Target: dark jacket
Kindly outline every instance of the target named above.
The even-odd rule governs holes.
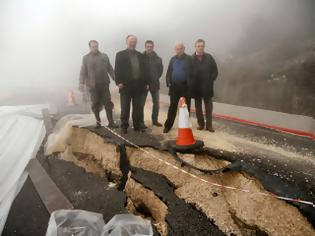
[[[218,70],[217,65],[214,59],[210,54],[206,53],[205,53],[201,61],[197,58],[196,54],[192,54],[194,69],[194,83],[191,96],[195,98],[202,97],[206,98],[213,97],[214,93],[213,89],[214,81],[217,78],[218,74]]]
[[[194,72],[193,63],[192,57],[186,54],[184,54],[181,58],[186,61],[185,62],[185,70],[186,80],[180,84],[174,83],[173,78],[172,80],[173,68],[174,60],[179,57],[176,56],[176,55],[171,58],[168,67],[166,77],[166,84],[168,88],[169,86],[169,94],[176,93],[180,93],[184,95],[190,96],[192,87],[193,87]]]
[[[135,51],[139,61],[139,65],[140,75],[138,79],[136,81],[133,77],[131,63],[128,50],[127,49],[122,51],[121,51],[116,54],[115,65],[115,81],[117,85],[119,84],[123,84],[124,88],[119,91],[122,92],[142,92],[148,84],[147,80],[146,79],[146,69],[145,62],[143,54],[137,51]]]
[[[80,83],[85,84],[88,88],[93,89],[94,89],[96,84],[108,84],[110,83],[109,74],[114,80],[114,72],[111,64],[110,63],[108,56],[104,53],[99,52],[97,53],[93,53],[91,52],[86,55],[83,58],[80,74]]]
[[[160,88],[160,84],[159,80],[162,75],[163,71],[163,67],[162,60],[154,51],[151,55],[144,52],[143,54],[145,59],[146,65],[147,76],[147,80],[149,85],[149,90],[152,92],[158,91]]]

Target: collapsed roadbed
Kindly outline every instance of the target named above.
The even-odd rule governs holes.
[[[132,146],[105,128],[95,129],[91,127],[85,128],[72,127],[70,135],[66,145],[56,149],[54,156],[65,161],[70,161],[86,170],[100,176],[105,175],[108,180],[116,183],[118,192],[123,191],[126,197],[125,202],[126,207],[129,212],[151,219],[157,232],[162,235],[295,235],[314,235],[314,209],[310,206],[287,202],[271,197],[267,197],[257,194],[261,192],[270,192],[283,195],[296,191],[302,196],[308,197],[306,193],[272,175],[265,173],[265,168],[259,168],[247,162],[243,155],[212,149],[208,147],[184,154],[172,152],[165,143],[161,143],[161,138],[147,133],[135,133],[131,132],[124,136],[128,140],[143,148],[146,152]],[[207,184],[185,173],[189,173],[221,186],[233,186],[239,189],[247,189],[250,193]],[[176,155],[180,157],[181,162],[177,160]],[[151,156],[158,156],[158,160]]]

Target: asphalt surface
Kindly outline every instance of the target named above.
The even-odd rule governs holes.
[[[206,147],[200,150],[192,152],[199,153],[206,153],[213,157],[226,160],[232,162],[231,168],[224,171],[243,171],[258,179],[269,192],[285,197],[301,199],[308,201],[315,202],[315,167],[308,162],[304,162],[298,159],[288,158],[272,150],[260,149],[246,145],[246,152],[229,152],[225,150]],[[308,154],[315,151],[315,142],[309,139],[265,129],[258,127],[235,123],[228,121],[216,120],[216,122],[224,124],[224,127],[228,126],[231,133],[237,132],[246,134],[258,140],[261,136],[268,140],[273,140],[273,145],[281,147],[287,139],[296,150],[307,150]],[[140,146],[145,147],[149,146],[158,149],[162,147],[158,141],[162,138],[152,136],[149,129],[146,133],[136,133],[130,128],[128,134],[123,136],[134,143]],[[309,205],[288,201],[288,203],[297,207],[304,216],[308,219],[311,224],[315,227],[315,208]],[[89,130],[120,144],[126,144],[125,142],[105,129],[95,129],[91,126]],[[310,155],[310,161],[314,160]],[[119,133],[119,129],[116,131]]]
[[[311,139],[258,127],[222,120],[217,121],[224,127],[224,131],[250,140],[255,142],[261,142],[272,147],[269,149],[261,149],[254,146],[247,145],[242,149],[247,151],[236,153],[231,153],[221,149],[219,154],[217,150],[207,149],[207,152],[211,155],[226,159],[230,161],[235,161],[240,162],[240,169],[259,179],[267,190],[275,194],[286,197],[301,199],[315,203],[315,141]],[[313,226],[315,225],[315,207],[298,203],[288,202],[298,207],[302,214],[306,216]],[[292,156],[277,151],[273,147],[278,147],[292,154]]]
[[[246,145],[243,152],[234,153],[223,150],[217,150],[206,147],[202,151],[214,157],[227,160],[236,163],[232,171],[243,171],[259,179],[266,189],[271,192],[282,196],[302,199],[315,202],[315,153],[315,141],[310,139],[262,128],[214,118],[215,129],[234,135],[248,139],[254,142],[261,142],[299,154],[306,159],[301,159],[280,154],[273,149],[261,149],[254,145]],[[102,213],[106,222],[115,214],[126,212],[125,205],[126,198],[123,193],[115,188],[104,188],[108,183],[107,179],[86,173],[82,168],[77,167],[70,163],[52,158],[43,157],[42,149],[38,154],[38,159],[56,184],[76,208],[88,210]],[[12,205],[11,210],[2,235],[44,235],[48,222],[49,216],[29,179],[24,186]],[[131,130],[125,137],[140,145],[161,148],[160,141],[162,137],[149,135],[150,131],[143,133],[135,133]],[[315,228],[315,208],[306,205],[289,202],[297,207]],[[119,145],[127,144],[104,129],[96,130],[90,126],[90,130],[112,140]],[[138,177],[138,181],[149,185],[144,173],[142,177]],[[152,189],[160,186],[151,186]],[[76,112],[75,107],[71,112]],[[99,198],[104,199],[100,203]]]
[[[127,213],[125,206],[126,198],[125,194],[115,188],[108,187],[108,181],[106,177],[101,177],[90,173],[86,173],[84,169],[66,161],[60,160],[53,156],[45,157],[42,148],[37,155],[38,159],[51,178],[76,209],[80,209],[99,213],[103,214],[104,221],[107,222],[116,214]],[[9,236],[13,235],[22,236],[41,236],[45,235],[49,219],[49,215],[30,179],[28,179],[12,205],[2,236]]]

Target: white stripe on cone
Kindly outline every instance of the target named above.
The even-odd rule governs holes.
[[[179,108],[179,115],[178,124],[178,128],[192,128],[192,124],[190,120],[189,115],[188,109],[186,103],[184,106]]]

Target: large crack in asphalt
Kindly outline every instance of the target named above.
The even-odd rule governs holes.
[[[163,176],[150,171],[146,171],[142,169],[133,167],[131,177],[139,183],[152,191],[167,205],[168,209],[168,213],[166,217],[166,221],[168,226],[168,235],[201,235],[199,236],[207,235],[211,232],[212,235],[225,235],[214,223],[209,220],[205,214],[197,210],[192,204],[188,204],[183,200],[178,198],[174,192],[175,188],[170,182],[170,181]]]
[[[131,172],[130,178],[152,192],[168,207],[168,213],[165,221],[169,235],[209,235],[209,231],[216,235],[220,235],[224,233],[230,235],[286,235],[287,231],[294,235],[311,235],[315,230],[302,215],[304,215],[314,227],[314,210],[305,205],[297,204],[290,205],[283,201],[275,199],[267,199],[255,198],[248,194],[226,191],[222,189],[215,189],[203,185],[178,172],[174,171],[155,160],[145,157],[144,153],[131,146],[126,142],[105,129],[81,128],[73,127],[69,145],[76,158],[78,153],[89,156],[88,161],[96,163],[105,170],[107,176],[119,183],[118,189],[123,191],[128,183],[128,173]],[[125,137],[140,146],[179,167],[213,181],[218,181],[222,184],[235,184],[239,187],[249,188],[253,191],[263,191],[267,190],[274,193],[287,196],[295,196],[291,193],[297,193],[303,197],[302,189],[291,189],[289,184],[267,174],[261,169],[245,161],[244,154],[238,154],[207,148],[200,149],[188,154],[187,160],[166,146],[161,144],[157,138],[149,134],[129,133]],[[149,208],[140,204],[146,212],[150,212]],[[186,232],[196,232],[201,231],[196,234]],[[81,155],[79,162],[83,159]],[[263,208],[258,210],[257,206]]]
[[[127,155],[126,149],[124,145],[119,145],[120,155],[120,165],[123,175],[120,182],[119,189],[125,189],[126,183],[128,179],[128,173],[131,172],[130,178],[137,182],[150,191],[162,201],[167,207],[167,212],[166,217],[164,220],[167,225],[167,233],[164,235],[192,235],[207,236],[211,232],[212,235],[225,235],[214,223],[209,220],[205,214],[197,210],[192,204],[188,204],[177,196],[174,191],[176,187],[164,176],[153,172],[130,166]],[[158,217],[153,217],[152,210],[149,206],[142,201],[141,210],[139,210],[139,203],[137,208],[136,206],[137,211],[152,218],[156,221]],[[141,198],[145,198],[145,192],[141,192]],[[163,229],[159,231],[163,235]],[[151,195],[149,201],[153,198]],[[159,211],[160,209],[154,209]]]
[[[314,199],[308,194],[311,190],[312,186],[309,184],[304,184],[304,181],[299,181],[295,179],[295,181],[290,183],[289,184],[287,180],[279,178],[278,176],[272,175],[266,173],[270,165],[266,165],[262,162],[259,166],[243,161],[246,159],[263,159],[263,156],[253,156],[249,154],[241,153],[232,153],[227,151],[221,150],[216,150],[208,147],[198,151],[198,154],[205,153],[215,158],[220,159],[224,159],[233,163],[236,163],[234,171],[243,171],[256,178],[260,180],[266,190],[277,195],[281,196],[294,198],[298,199],[299,198],[303,199],[307,201],[314,201]],[[314,227],[315,224],[315,208],[309,205],[302,204],[297,202],[288,201],[288,203],[293,205],[298,208],[303,215],[309,220]]]

